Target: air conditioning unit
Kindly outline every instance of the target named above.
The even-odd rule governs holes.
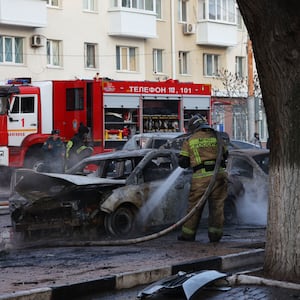
[[[194,34],[195,32],[195,25],[191,23],[185,23],[187,24],[183,24],[183,33],[186,34]]]
[[[31,38],[31,46],[34,47],[42,47],[43,45],[43,37],[39,35],[33,35]]]

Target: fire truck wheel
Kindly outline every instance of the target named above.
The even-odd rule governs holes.
[[[122,237],[127,236],[135,231],[135,224],[136,208],[124,205],[119,206],[115,211],[110,214],[106,214],[104,220],[104,224],[106,232],[114,236]]]

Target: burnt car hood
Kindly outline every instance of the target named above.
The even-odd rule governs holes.
[[[121,186],[125,185],[125,180],[110,179],[94,177],[89,177],[78,175],[74,175],[50,173],[39,173],[29,169],[20,169],[16,171],[15,178],[15,191],[27,200],[31,202],[47,199],[59,198],[73,190],[82,189],[91,189],[109,186]]]

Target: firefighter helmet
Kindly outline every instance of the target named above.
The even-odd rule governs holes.
[[[188,125],[188,132],[192,133],[198,130],[203,129],[211,129],[211,128],[208,124],[205,118],[201,115],[197,114],[198,115],[195,115],[189,120]]]

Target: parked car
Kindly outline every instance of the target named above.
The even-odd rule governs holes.
[[[231,139],[230,138],[228,145],[228,150],[239,149],[262,149],[259,146],[249,142],[239,140]]]
[[[149,132],[147,133],[135,134],[124,144],[122,150],[133,150],[137,149],[150,148],[157,149],[164,144],[170,140],[171,140],[183,134],[182,132]]]
[[[16,232],[21,232],[27,236],[44,231],[65,233],[72,232],[101,232],[104,227],[107,233],[117,236],[125,236],[133,232],[137,227],[146,231],[152,228],[163,227],[178,221],[185,210],[190,183],[191,173],[178,168],[177,152],[170,150],[141,149],[130,151],[122,150],[109,153],[95,155],[85,159],[69,170],[67,174],[41,173],[27,169],[16,170],[12,180],[13,191],[10,200],[10,207],[12,223]],[[183,171],[184,175],[175,177],[174,182],[167,184],[166,179],[175,169]],[[157,194],[158,189],[163,183],[163,192]],[[146,210],[141,210],[147,203]]]
[[[229,182],[228,197],[225,203],[225,219],[227,223],[239,223],[248,224],[265,225],[267,221],[268,191],[269,152],[268,149],[238,149],[230,151],[226,167],[228,174]]]

